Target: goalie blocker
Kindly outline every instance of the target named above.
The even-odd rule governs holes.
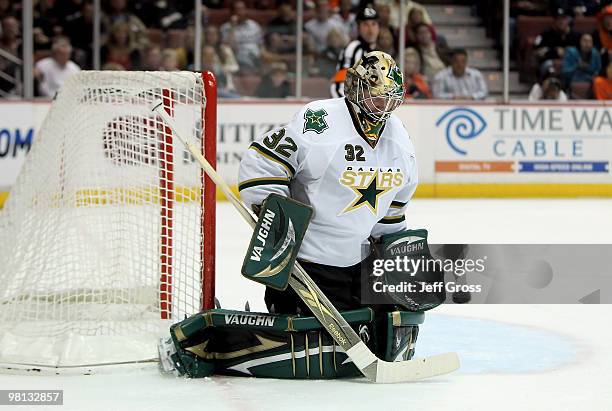
[[[299,202],[277,194],[270,194],[265,200],[259,213],[259,218],[254,229],[253,235],[245,257],[242,269],[242,274],[249,279],[263,284],[274,289],[283,291],[287,289],[289,278],[297,257],[298,252],[313,212],[312,208]]]

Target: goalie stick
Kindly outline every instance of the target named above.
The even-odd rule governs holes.
[[[459,359],[457,354],[453,352],[427,357],[398,362],[389,362],[381,360],[375,356],[309,276],[300,265],[296,262],[288,283],[309,308],[331,336],[344,350],[364,376],[372,382],[385,383],[406,382],[413,381],[449,373],[459,368]],[[163,103],[160,99],[153,105],[152,109],[164,122],[178,139],[184,144],[206,173],[222,191],[235,208],[253,228],[256,223],[256,216],[240,201],[227,184],[193,144],[189,143],[183,136],[179,134],[174,120],[164,109]]]

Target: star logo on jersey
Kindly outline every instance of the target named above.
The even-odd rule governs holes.
[[[340,215],[357,209],[361,207],[365,207],[371,211],[374,215],[377,215],[378,209],[379,199],[388,192],[403,185],[404,179],[404,175],[401,169],[392,167],[361,167],[347,166],[340,176],[339,183],[352,190],[355,196],[351,202],[340,214]]]
[[[304,115],[304,127],[303,132],[314,131],[318,134],[322,133],[325,130],[329,127],[324,117],[329,114],[323,109],[315,110],[307,109]]]
[[[358,207],[366,206],[372,213],[376,215],[378,206],[379,197],[388,191],[393,187],[383,188],[378,186],[378,171],[376,171],[371,177],[369,181],[365,187],[351,186],[350,187],[357,195],[351,204],[350,204],[342,211],[344,213],[360,208]]]

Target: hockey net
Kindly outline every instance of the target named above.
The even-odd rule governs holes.
[[[150,111],[155,101],[162,100],[166,111],[175,118],[181,133],[201,148],[210,163],[215,164],[216,94],[213,74],[185,72],[83,72],[70,78],[56,97],[0,216],[0,363],[5,367],[88,367],[99,365],[130,363],[155,359],[157,337],[166,334],[170,324],[213,305],[214,275],[215,188],[191,156],[158,116]]]

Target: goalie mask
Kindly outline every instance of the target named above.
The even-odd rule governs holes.
[[[394,110],[403,102],[404,90],[402,73],[393,59],[389,54],[379,51],[373,51],[364,55],[362,59],[354,66],[348,70],[345,82],[345,97],[358,108],[359,113],[365,116],[368,120],[378,123],[386,121]]]

